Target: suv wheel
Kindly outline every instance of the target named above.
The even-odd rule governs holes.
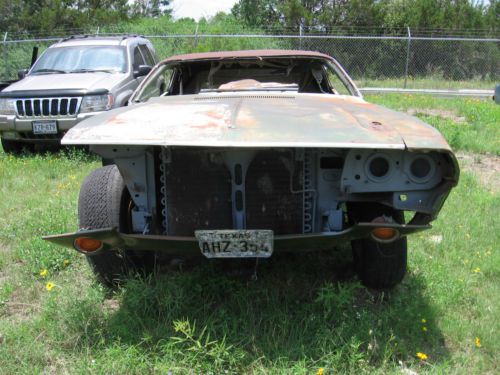
[[[109,165],[93,171],[84,181],[80,191],[78,208],[79,226],[82,229],[116,228],[123,233],[130,233],[131,229],[130,218],[130,213],[133,203],[118,168],[114,165]],[[135,256],[135,254],[117,249],[93,255],[88,255],[87,259],[99,281],[106,286],[113,287],[119,284],[127,274],[146,265],[148,256],[154,258],[154,254],[145,251],[143,258]]]
[[[356,240],[351,241],[353,255],[354,267],[357,274],[360,279],[365,286],[377,289],[386,289],[393,288],[402,281],[406,273],[407,265],[407,238],[403,237],[389,243],[381,243],[369,238]],[[361,205],[351,206],[350,217],[356,221],[370,222],[375,218],[382,215],[391,216],[397,223],[404,223],[404,215],[402,211],[398,211],[391,208],[380,205],[369,205],[363,209]]]
[[[25,147],[29,149],[25,143],[18,141],[14,140],[6,139],[2,137],[1,142],[3,149],[6,154],[10,154],[19,155]]]

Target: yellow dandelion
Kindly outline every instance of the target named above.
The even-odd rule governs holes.
[[[427,320],[424,318],[422,318],[421,321],[423,324],[427,323]]]
[[[324,370],[323,368],[319,368],[316,374],[317,375],[322,375],[324,374]]]
[[[428,359],[428,358],[427,354],[426,354],[422,352],[417,352],[416,355],[420,360],[424,361]]]
[[[46,277],[48,273],[48,270],[46,269],[41,269],[39,273],[40,276],[42,277]]]
[[[479,267],[476,268],[472,271],[475,273],[480,273],[481,271]]]
[[[63,264],[66,268],[70,263],[71,262],[67,259],[66,258],[63,262]]]
[[[479,337],[476,337],[475,340],[475,346],[478,348],[482,347],[481,346],[481,341]]]
[[[423,326],[422,329],[423,332],[427,332],[427,327]]]
[[[50,292],[53,288],[54,288],[55,284],[51,282],[48,282],[46,285],[46,290]]]

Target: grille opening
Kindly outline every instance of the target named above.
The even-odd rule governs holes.
[[[57,99],[53,99],[51,103],[51,107],[50,111],[51,115],[57,115],[58,113],[58,101]]]
[[[33,116],[33,112],[31,104],[31,101],[25,101],[25,112],[27,116]]]
[[[321,157],[320,160],[320,168],[323,169],[342,169],[343,167],[344,161],[342,158],[338,157]]]
[[[62,99],[60,102],[60,113],[61,115],[65,115],[69,112],[67,111],[68,105],[68,99]]]
[[[44,116],[48,116],[50,114],[50,110],[49,108],[50,104],[48,99],[44,99],[42,102],[42,112]]]
[[[35,116],[39,116],[41,115],[41,111],[40,100],[37,100],[33,101],[33,111]]]
[[[69,114],[73,115],[74,114],[76,113],[77,108],[77,104],[78,100],[75,98],[74,98],[70,100],[69,110]]]
[[[23,101],[19,100],[16,101],[17,111],[20,116],[24,116],[25,113],[24,112]]]
[[[298,190],[303,189],[303,181],[301,173],[303,166],[303,162],[293,160],[290,152],[270,151],[263,151],[258,153],[248,167],[245,187],[246,201],[246,225],[248,229],[271,229],[276,234],[287,234],[302,233],[303,215],[303,195],[291,193],[290,186]]]

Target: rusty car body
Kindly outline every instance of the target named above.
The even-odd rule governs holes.
[[[362,282],[371,287],[391,288],[402,280],[406,271],[407,235],[430,228],[452,187],[457,184],[459,173],[456,159],[446,141],[436,129],[418,119],[366,102],[353,82],[334,58],[320,53],[304,51],[264,50],[209,53],[174,56],[157,65],[133,95],[127,108],[116,109],[82,122],[68,132],[61,142],[67,145],[88,145],[93,152],[114,163],[93,172],[82,185],[79,203],[80,231],[73,233],[45,237],[51,241],[75,248],[86,255],[100,279],[109,284],[120,277],[129,265],[137,266],[164,257],[204,254],[207,258],[268,257],[274,252],[330,250],[339,242],[351,242],[355,268]],[[412,218],[405,224],[404,212],[412,212]]]

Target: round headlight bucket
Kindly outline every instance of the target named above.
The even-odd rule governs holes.
[[[365,173],[368,178],[373,181],[378,182],[387,180],[392,174],[394,169],[392,160],[386,154],[382,153],[375,153],[369,157],[366,161],[365,166]]]
[[[411,158],[408,170],[410,178],[413,182],[420,183],[425,183],[429,181],[434,175],[436,170],[436,163],[430,156],[423,154],[418,154]]]

